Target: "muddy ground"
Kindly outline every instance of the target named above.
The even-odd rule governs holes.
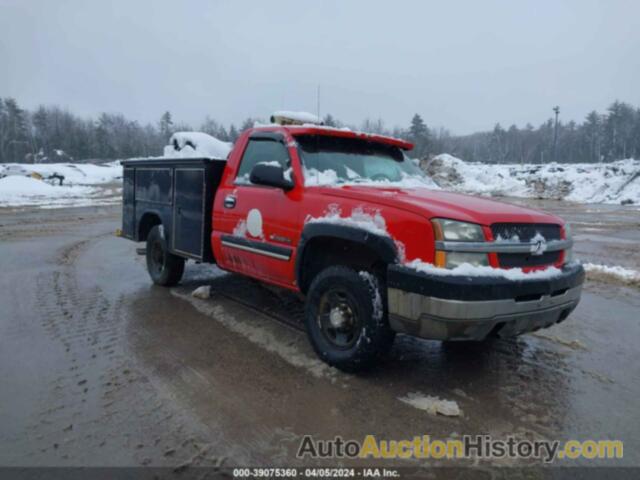
[[[567,321],[549,330],[488,345],[452,344],[398,337],[389,360],[377,370],[360,376],[342,374],[317,361],[298,326],[302,305],[299,298],[208,266],[189,264],[183,284],[171,290],[152,286],[136,244],[113,236],[120,219],[119,207],[0,210],[0,466],[84,466],[301,465],[295,455],[303,434],[329,439],[336,435],[361,440],[367,433],[395,440],[426,434],[441,440],[467,434],[515,435],[532,439],[623,439],[624,460],[578,461],[579,465],[640,465],[640,289],[609,281],[588,281],[580,306]],[[637,207],[569,205],[558,202],[535,203],[574,222],[577,258],[640,270],[640,212]],[[435,416],[398,400],[412,391],[457,402],[462,412],[458,417]],[[193,299],[189,293],[201,285],[213,286],[210,300]],[[407,461],[388,461],[382,465],[408,465]],[[439,463],[420,461],[411,465],[434,465]],[[487,464],[513,464],[495,460]]]

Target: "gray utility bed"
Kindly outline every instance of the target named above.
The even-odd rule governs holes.
[[[225,160],[205,158],[151,159],[122,160],[123,172],[123,203],[122,236],[135,241],[146,241],[147,236],[152,227],[162,223],[169,251],[180,256],[202,262],[215,262],[211,247],[210,237],[212,226],[212,209],[215,193],[219,185],[226,164]]]

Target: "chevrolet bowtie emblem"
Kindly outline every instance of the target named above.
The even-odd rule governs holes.
[[[532,244],[531,249],[532,256],[533,255],[538,256],[543,254],[546,250],[546,241],[544,240],[537,240],[536,243]]]

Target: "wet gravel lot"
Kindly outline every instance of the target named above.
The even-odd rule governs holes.
[[[296,452],[303,435],[310,434],[326,440],[336,435],[361,440],[367,433],[395,440],[426,434],[443,439],[469,434],[510,435],[533,439],[620,439],[625,442],[624,460],[577,461],[581,465],[640,466],[640,289],[609,279],[588,280],[579,308],[561,325],[516,339],[494,341],[490,345],[447,344],[399,336],[388,361],[375,371],[357,377],[332,370],[317,360],[299,327],[302,304],[296,296],[205,265],[189,264],[183,284],[171,290],[152,286],[134,243],[113,236],[121,218],[118,206],[51,210],[0,210],[0,385],[0,466],[179,466],[181,470],[198,465],[297,465]],[[556,212],[573,223],[576,256],[583,260],[640,270],[640,212],[637,207],[591,206],[512,200]],[[456,401],[462,415],[448,418],[419,410],[399,400],[411,392]],[[211,285],[212,297],[207,300],[194,299],[189,293],[200,285]],[[495,460],[472,463],[510,465],[513,461]],[[411,465],[436,465],[435,461],[419,461]],[[407,465],[398,459],[384,464]]]

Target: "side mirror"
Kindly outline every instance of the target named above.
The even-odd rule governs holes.
[[[287,180],[284,175],[284,171],[281,165],[263,163],[259,163],[252,168],[250,175],[250,179],[251,183],[258,185],[272,186],[273,187],[280,188],[286,191],[290,190],[295,186],[291,180]]]

